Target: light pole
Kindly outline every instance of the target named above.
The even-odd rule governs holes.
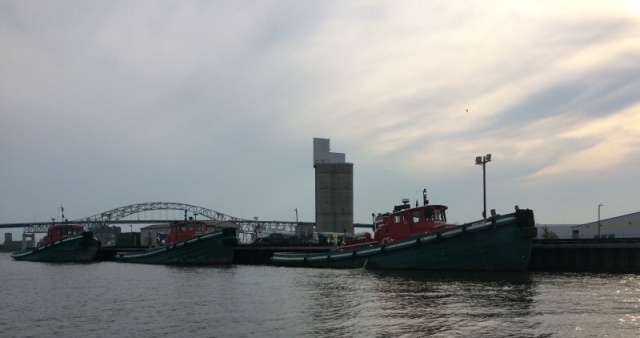
[[[484,207],[482,217],[483,215],[483,219],[486,219],[486,172],[485,168],[487,163],[491,161],[491,154],[487,154],[484,156],[477,156],[476,159],[476,165],[482,165],[483,173],[483,203]]]
[[[601,233],[600,226],[601,228],[600,217],[600,208],[605,205],[602,205],[601,202],[598,206],[598,239],[599,239],[601,235],[600,231]]]
[[[296,223],[299,223],[298,218],[298,211],[296,207],[294,210],[295,211],[296,219]]]

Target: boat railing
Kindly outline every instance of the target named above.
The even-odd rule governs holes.
[[[371,242],[360,243],[349,245],[343,245],[338,247],[337,250],[338,251],[342,251],[355,249],[373,246],[373,245],[377,245],[379,243],[376,241],[369,241]]]

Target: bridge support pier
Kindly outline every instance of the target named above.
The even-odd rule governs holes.
[[[27,238],[30,238],[33,246],[35,247],[36,246],[35,239],[35,234],[33,233],[23,233],[22,235],[22,239],[21,250],[25,250],[26,248],[26,242]]]

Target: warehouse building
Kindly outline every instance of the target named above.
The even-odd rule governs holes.
[[[569,225],[536,225],[539,229],[537,239],[543,239],[546,234],[552,233],[560,239],[566,239],[570,238],[577,239],[602,238],[640,238],[640,212],[610,218],[598,220],[589,223]],[[600,223],[600,228],[598,231],[598,223]]]

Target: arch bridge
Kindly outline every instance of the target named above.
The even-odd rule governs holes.
[[[248,220],[231,216],[206,208],[182,203],[164,202],[149,202],[120,207],[89,217],[70,221],[71,223],[82,224],[88,230],[94,231],[102,229],[106,226],[117,224],[135,224],[168,223],[177,221],[176,219],[168,220],[127,220],[126,217],[136,214],[158,210],[184,210],[186,218],[188,213],[194,216],[195,218],[202,217],[208,220],[223,221],[233,222],[239,226],[242,232],[252,232],[257,229],[268,230],[295,231],[296,224],[314,224],[307,222],[293,222],[271,221]],[[25,233],[46,233],[51,223],[34,223],[25,225],[24,230]]]

